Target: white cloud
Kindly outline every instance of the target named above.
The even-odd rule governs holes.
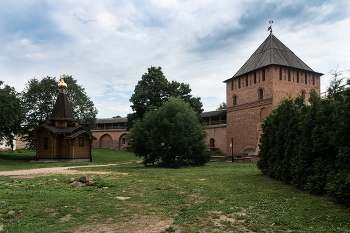
[[[6,1],[0,11],[0,31],[3,35],[0,39],[4,51],[0,56],[0,79],[21,91],[28,80],[33,77],[58,76],[63,67],[67,74],[73,76],[92,98],[99,111],[99,117],[124,116],[131,112],[129,99],[137,82],[150,66],[161,66],[167,79],[191,84],[192,95],[202,97],[205,110],[215,110],[225,99],[225,85],[222,81],[232,77],[268,35],[266,30],[270,19],[274,20],[274,34],[299,57],[314,70],[327,74],[322,79],[324,87],[328,82],[328,71],[337,67],[342,70],[349,69],[350,57],[348,51],[350,51],[348,26],[350,22],[349,5],[346,1],[326,1],[308,2],[292,0],[282,2],[273,0],[265,1],[196,0],[108,1],[92,1],[76,2],[67,0],[58,2],[52,1],[40,4],[35,1],[29,2],[24,5]],[[8,19],[12,20],[9,28]]]

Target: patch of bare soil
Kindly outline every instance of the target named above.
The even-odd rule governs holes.
[[[87,174],[85,173],[94,174],[106,174],[110,172],[85,171],[79,171],[74,169],[77,168],[94,167],[111,166],[115,166],[118,164],[109,164],[107,165],[94,165],[84,166],[64,167],[54,167],[46,168],[32,169],[24,170],[6,171],[2,171],[0,172],[0,176],[7,176],[19,178],[32,178],[40,176],[46,176],[54,174]]]
[[[60,221],[61,223],[64,222],[70,221],[72,218],[71,214],[67,214],[67,215],[61,218]]]
[[[99,224],[95,223],[91,224],[85,224],[72,230],[76,233],[91,233],[95,232],[114,233],[131,233],[129,232],[138,233],[158,233],[162,231],[166,231],[164,230],[173,225],[173,219],[162,220],[155,216],[149,216],[135,215],[130,221],[112,224]],[[180,231],[175,231],[178,232]]]

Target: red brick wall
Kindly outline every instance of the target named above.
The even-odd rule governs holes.
[[[227,129],[226,125],[210,125],[206,130],[207,134],[206,143],[207,147],[210,147],[210,139],[213,138],[214,140],[214,147],[217,148],[218,148],[219,152],[226,154],[227,153],[226,142]]]
[[[92,134],[98,139],[93,141],[92,148],[108,148],[118,150],[124,150],[127,145],[124,143],[123,145],[123,140],[122,138],[129,132],[125,130],[103,130],[105,131],[99,130],[91,130]]]
[[[263,68],[242,77],[237,77],[231,80],[226,83],[227,125],[226,150],[231,153],[230,143],[232,138],[234,138],[234,154],[242,157],[246,150],[250,148],[254,149],[256,155],[258,152],[258,145],[261,132],[261,127],[263,120],[279,103],[282,99],[289,95],[293,97],[300,95],[304,90],[306,99],[309,98],[310,92],[314,88],[319,94],[320,90],[320,75],[313,73],[301,71],[274,65]],[[234,95],[236,99],[236,105],[234,105]],[[262,100],[259,90],[262,90]]]

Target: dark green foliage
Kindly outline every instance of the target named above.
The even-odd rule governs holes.
[[[56,100],[59,93],[58,84],[59,80],[48,76],[40,80],[34,78],[29,80],[24,91],[21,93],[25,114],[23,138],[26,141],[29,148],[35,148],[35,143],[34,129],[45,122],[45,120],[49,118],[52,112]],[[78,122],[84,126],[88,126],[89,130],[93,128],[96,120],[97,110],[94,106],[94,104],[86,94],[84,88],[76,83],[78,82],[70,76],[65,76],[65,81],[68,86],[67,91],[67,95],[73,115]]]
[[[263,173],[278,180],[293,184],[300,188],[319,194],[328,194],[334,197],[340,202],[350,203],[350,89],[341,85],[341,79],[338,78],[339,73],[334,73],[334,77],[328,90],[327,98],[322,99],[315,91],[311,93],[308,106],[304,104],[301,97],[294,100],[289,98],[282,101],[280,105],[267,118],[263,127],[263,132],[260,142],[260,149],[258,167]]]
[[[156,109],[162,106],[171,96],[176,97],[180,97],[184,101],[190,104],[193,109],[198,115],[203,112],[202,105],[200,97],[194,97],[190,95],[191,91],[189,84],[179,83],[175,81],[169,82],[164,75],[160,67],[156,68],[157,67],[150,66],[147,73],[143,74],[141,79],[135,87],[134,94],[131,96],[130,101],[132,103],[131,107],[135,113],[128,114],[127,119],[128,117],[127,125],[128,129],[132,128],[133,122],[138,119],[142,119],[147,111]]]
[[[157,163],[169,167],[175,167],[183,165],[202,165],[208,162],[208,158],[205,154],[205,144],[204,140],[206,136],[205,129],[201,126],[197,115],[190,105],[179,98],[171,97],[164,105],[156,110],[147,112],[143,118],[136,121],[129,135],[129,145],[128,149],[136,155],[144,158],[144,164]]]
[[[227,106],[225,102],[222,102],[216,110],[222,110],[227,108]]]
[[[3,85],[3,81],[0,81],[0,107],[1,111],[0,118],[0,143],[4,143],[9,146],[13,149],[14,145],[13,142],[15,135],[19,133],[21,128],[21,124],[23,117],[23,111],[20,100],[19,95],[14,88],[7,85]]]

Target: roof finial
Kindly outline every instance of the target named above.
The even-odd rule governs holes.
[[[272,34],[272,28],[273,20],[270,20],[269,23],[270,25],[267,31],[270,31],[270,34]]]
[[[62,71],[61,80],[59,84],[58,85],[59,89],[60,87],[61,92],[65,93],[65,89],[67,88],[67,85],[64,81],[64,69],[60,70]]]

